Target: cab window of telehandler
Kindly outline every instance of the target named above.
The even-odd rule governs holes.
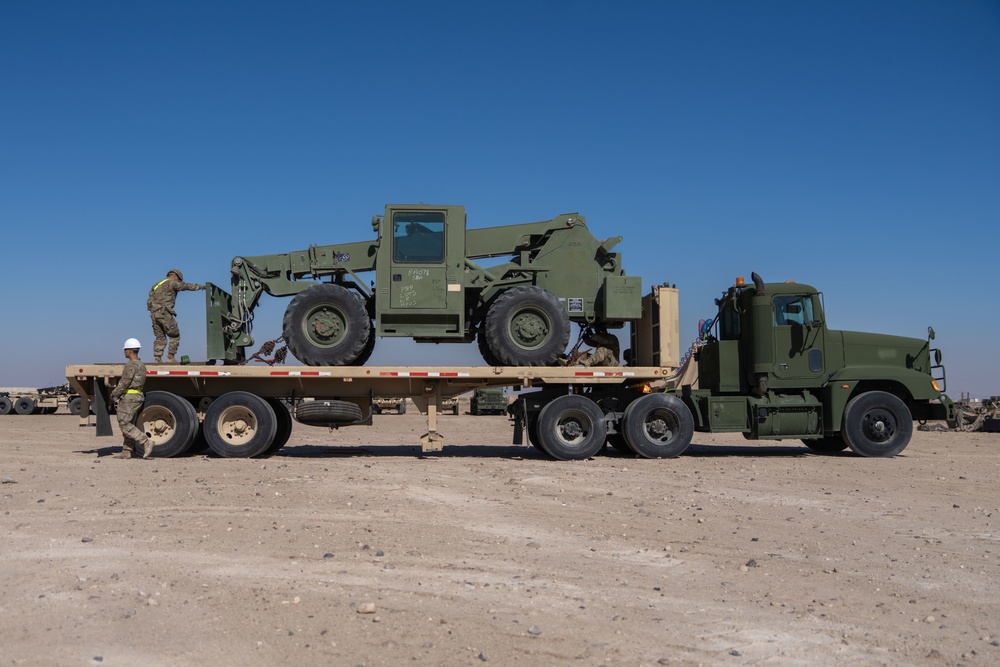
[[[804,296],[787,295],[774,297],[773,304],[776,326],[804,325],[814,322],[812,302],[811,298]]]
[[[442,263],[445,259],[444,235],[445,227],[445,212],[396,212],[393,216],[393,259],[397,262],[428,263]]]

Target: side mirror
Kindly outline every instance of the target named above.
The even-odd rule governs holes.
[[[934,340],[936,336],[935,332],[933,328],[929,326],[927,330],[929,340]]]

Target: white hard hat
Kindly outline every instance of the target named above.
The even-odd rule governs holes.
[[[140,349],[141,345],[139,341],[135,338],[130,338],[125,341],[123,346],[123,350],[128,349]]]

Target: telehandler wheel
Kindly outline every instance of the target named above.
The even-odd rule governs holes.
[[[694,420],[687,406],[677,397],[665,394],[648,394],[635,400],[627,406],[622,418],[624,435],[628,444],[635,453],[646,458],[674,458],[683,453],[690,444],[694,430]]]
[[[14,411],[20,415],[29,415],[34,413],[36,409],[36,403],[31,397],[21,396],[14,401]]]
[[[545,366],[554,364],[560,354],[564,352],[569,341],[570,321],[565,309],[551,292],[535,286],[520,286],[511,288],[496,298],[490,308],[485,321],[486,344],[500,365],[521,366]]]
[[[247,458],[260,455],[274,442],[277,430],[277,418],[272,407],[265,399],[245,391],[234,391],[223,395],[212,402],[206,413],[203,428],[205,437],[211,449],[220,456],[234,458]]]
[[[594,457],[603,447],[607,437],[606,418],[599,406],[587,397],[574,394],[568,394],[557,398],[549,403],[540,411],[537,424],[538,446],[546,453],[558,460],[580,460]]]
[[[333,366],[350,365],[362,356],[369,344],[374,345],[373,337],[370,341],[371,322],[362,302],[353,292],[342,286],[331,284],[318,284],[304,290],[294,297],[286,310],[283,320],[282,331],[289,351],[304,364],[312,366],[328,365]]]
[[[6,396],[2,396],[0,399],[0,415],[7,415],[11,412],[13,408],[13,404],[11,400]]]
[[[369,336],[365,346],[361,353],[350,365],[355,366],[363,366],[370,358],[374,350],[376,342],[376,338],[375,327],[373,323],[369,322]]]
[[[152,391],[146,394],[145,401],[137,419],[137,426],[154,444],[153,457],[171,457],[178,456],[186,452],[194,441],[198,431],[199,423],[195,409],[189,401],[170,392]]]
[[[810,449],[818,453],[825,453],[827,454],[840,452],[848,447],[848,445],[839,434],[815,439],[803,439],[802,442]]]
[[[484,331],[481,329],[477,336],[477,344],[481,355],[487,365],[496,367],[504,364],[495,356],[490,348]]]
[[[275,437],[271,445],[267,448],[266,453],[274,453],[280,450],[287,442],[292,432],[293,426],[293,419],[290,411],[288,407],[278,399],[273,397],[264,399],[270,404],[275,414],[277,427]]]
[[[843,440],[857,454],[867,457],[893,457],[902,451],[908,444],[912,435],[913,419],[905,403],[894,395],[879,391],[870,391],[856,396],[847,403],[844,413],[842,427]]]
[[[295,419],[301,423],[316,426],[338,426],[357,422],[362,419],[362,411],[358,405],[349,401],[323,399],[299,403],[296,408]]]

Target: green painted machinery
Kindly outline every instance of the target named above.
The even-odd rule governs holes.
[[[539,222],[467,230],[464,206],[386,205],[384,214],[371,219],[375,240],[318,246],[285,254],[233,258],[230,291],[207,284],[207,358],[230,363],[244,362],[252,337],[253,312],[262,294],[293,297],[283,317],[282,335],[291,353],[305,365],[362,365],[371,355],[377,337],[408,337],[422,343],[477,342],[485,361],[494,366],[541,366],[554,364],[567,348],[571,326],[619,328],[641,317],[641,278],[625,275],[620,254],[612,251],[620,236],[601,241],[592,235],[583,216],[573,213]],[[475,260],[506,258],[488,266]],[[360,276],[374,272],[374,280],[368,282]]]

